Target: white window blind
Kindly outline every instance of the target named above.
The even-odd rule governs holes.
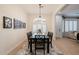
[[[73,31],[77,31],[77,21],[71,21],[73,20],[66,21],[65,19],[65,32],[67,32],[71,31],[69,32]]]

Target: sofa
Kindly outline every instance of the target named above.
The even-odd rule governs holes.
[[[74,31],[72,32],[66,32],[65,31],[64,36],[71,39],[77,39],[77,33],[79,32]]]

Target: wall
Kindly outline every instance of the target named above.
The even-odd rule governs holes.
[[[62,38],[62,33],[63,21],[62,15],[56,15],[56,37],[58,38]]]
[[[0,5],[0,54],[7,54],[18,45],[23,41],[26,39],[26,29],[13,29],[13,26],[12,29],[3,29],[3,16],[12,17],[10,18],[15,18],[24,22],[27,23],[26,21],[27,19],[27,15],[25,13],[19,6],[15,5]]]
[[[60,14],[60,11],[64,8],[65,4],[62,4],[58,6],[54,12],[53,10],[52,17],[52,25],[53,37],[54,41],[56,38],[56,16],[59,12]]]
[[[28,25],[28,32],[33,30],[32,29],[33,20],[39,16],[38,14],[28,14],[28,18],[29,18],[27,25],[28,23],[27,27]],[[48,31],[52,31],[52,25],[51,27],[52,23],[51,20],[52,22],[52,15],[50,14],[42,14],[42,16],[45,20],[46,19],[47,24],[48,28]]]
[[[77,19],[77,30],[79,33],[79,19]]]

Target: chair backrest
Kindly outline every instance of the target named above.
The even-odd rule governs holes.
[[[79,33],[77,33],[77,39],[79,39]]]
[[[28,32],[27,34],[28,40],[31,35],[32,37],[32,32]]]
[[[53,35],[53,32],[48,32],[48,36],[52,39]]]

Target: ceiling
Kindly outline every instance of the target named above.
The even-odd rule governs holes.
[[[79,4],[70,4],[66,6],[61,12],[61,14],[65,15],[63,16],[68,16],[79,17]]]
[[[24,9],[24,12],[25,10],[27,14],[39,14],[39,5],[37,4],[24,4],[22,5],[18,5]],[[42,6],[45,6],[40,10],[42,10],[41,13],[44,14],[51,14],[56,11],[56,9],[60,7],[61,6],[63,5],[61,4],[42,4]]]

